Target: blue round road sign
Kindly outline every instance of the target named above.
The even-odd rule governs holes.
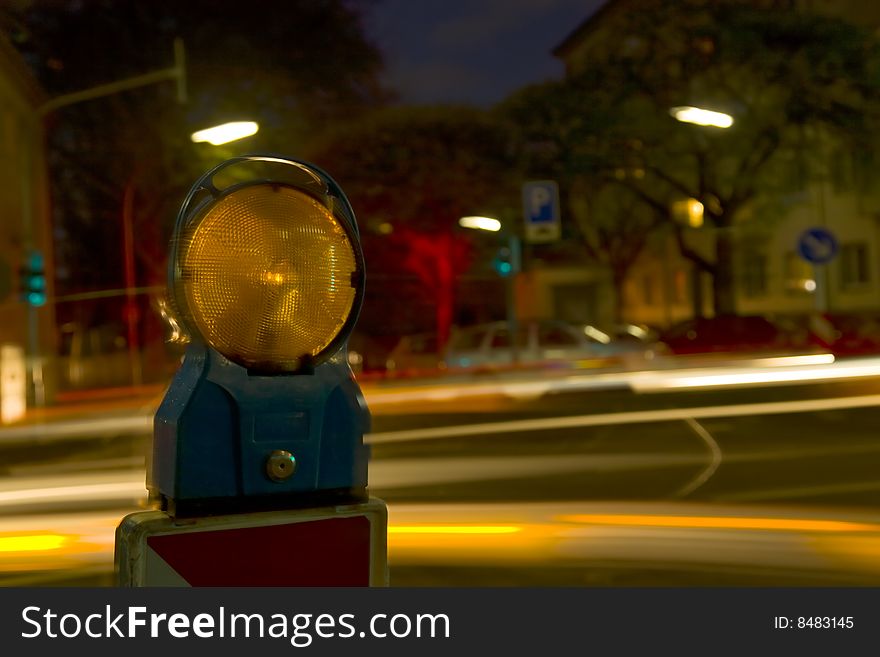
[[[824,264],[832,260],[836,255],[838,251],[838,242],[832,233],[825,228],[815,227],[806,230],[800,236],[798,242],[798,251],[803,259],[814,264]]]

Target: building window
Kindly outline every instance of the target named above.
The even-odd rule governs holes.
[[[763,296],[767,293],[767,259],[764,254],[756,253],[748,253],[743,260],[743,292],[746,297],[753,298]]]
[[[840,250],[840,275],[841,287],[845,288],[859,286],[869,283],[870,279],[870,274],[868,258],[868,250],[866,242],[844,243]]]

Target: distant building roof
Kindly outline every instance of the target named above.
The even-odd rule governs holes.
[[[602,6],[580,24],[559,44],[551,51],[555,57],[564,59],[570,50],[580,42],[601,23],[602,20],[620,4],[620,0],[606,0]]]

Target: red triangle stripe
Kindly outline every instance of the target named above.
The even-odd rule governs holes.
[[[192,586],[262,586],[267,587],[306,586],[368,586],[370,581],[370,521],[365,515],[268,526],[204,531],[191,531],[147,537],[147,544]]]

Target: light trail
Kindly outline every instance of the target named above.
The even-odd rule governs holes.
[[[802,577],[812,574],[833,573],[880,582],[880,514],[851,514],[823,511],[690,503],[517,502],[470,504],[402,504],[389,506],[389,560],[392,568],[403,565],[444,565],[552,568],[556,566],[592,568],[614,562],[638,568],[641,563],[660,568],[678,563],[715,568],[768,568],[776,572],[800,572]],[[128,508],[113,511],[1,518],[0,535],[12,550],[0,553],[0,572],[10,581],[51,580],[50,573],[112,573],[115,528]]]
[[[872,407],[880,404],[880,395],[865,395],[852,397],[758,403],[610,413],[496,422],[374,433],[364,437],[367,442],[374,444],[419,440],[488,435],[506,433],[576,428],[607,425],[619,425],[692,419],[797,413]]]
[[[725,365],[632,371],[558,375],[554,378],[508,379],[504,380],[476,382],[465,380],[399,389],[365,385],[364,393],[371,408],[377,408],[381,414],[383,406],[419,402],[447,402],[478,397],[496,396],[517,399],[536,399],[548,394],[594,390],[629,389],[639,393],[659,392],[681,388],[700,388],[769,385],[786,383],[799,384],[880,376],[880,358],[870,357],[840,363],[832,354],[824,353],[744,359]]]
[[[652,370],[560,375],[555,372],[526,379],[508,378],[496,381],[457,380],[405,388],[365,384],[363,390],[369,406],[377,414],[385,413],[396,404],[451,402],[490,397],[517,400],[535,400],[549,394],[594,390],[629,389],[638,393],[652,393],[684,388],[690,389],[783,384],[803,384],[846,379],[880,377],[880,358],[870,357],[841,363],[828,353],[740,360],[725,366],[692,367],[686,369]],[[38,422],[0,428],[0,443],[18,444],[89,438],[118,435],[148,435],[152,433],[154,408],[152,404],[141,408],[132,415],[47,422]]]
[[[431,534],[435,535],[452,534],[466,534],[483,535],[510,534],[519,532],[524,529],[519,526],[465,526],[435,525],[431,526],[421,525],[400,525],[396,526],[389,526],[388,531],[389,535],[394,534]]]
[[[760,530],[806,532],[878,532],[878,526],[873,524],[820,520],[762,517],[687,516],[673,515],[646,515],[597,514],[587,515],[562,516],[558,519],[562,522],[590,525],[606,525],[634,527],[657,527]]]
[[[100,437],[101,436],[121,434],[151,434],[153,429],[153,412],[148,414],[140,413],[130,416],[82,419],[62,421],[43,422],[0,428],[0,442],[5,444],[24,443],[57,440]]]
[[[0,553],[25,552],[57,550],[63,547],[68,542],[69,537],[56,534],[36,534],[32,535],[24,534],[25,535],[0,536]]]

